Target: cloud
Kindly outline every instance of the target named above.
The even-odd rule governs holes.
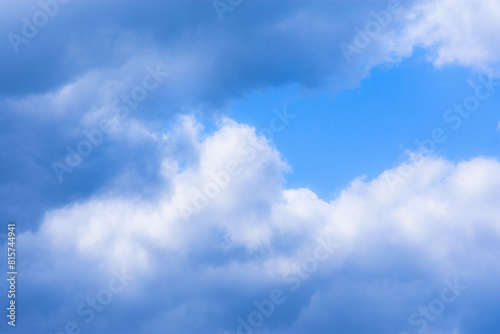
[[[0,68],[4,80],[0,83],[2,179],[0,194],[3,216],[23,222],[19,245],[23,255],[20,264],[24,285],[19,298],[26,321],[19,324],[22,332],[61,331],[68,321],[76,321],[84,330],[92,333],[183,332],[217,333],[236,330],[238,317],[245,318],[255,310],[253,301],[267,299],[275,288],[284,290],[287,299],[265,323],[264,333],[330,333],[333,327],[344,333],[381,333],[419,330],[407,321],[420,305],[428,305],[443,290],[444,281],[457,277],[469,290],[440,317],[427,325],[436,333],[487,333],[499,327],[498,316],[477,306],[487,304],[493,311],[500,305],[489,297],[498,294],[498,208],[500,164],[493,158],[480,158],[455,164],[436,157],[422,157],[414,172],[394,187],[387,182],[390,169],[373,180],[358,178],[332,202],[324,201],[308,188],[286,189],[282,182],[291,168],[272,144],[255,134],[255,129],[220,116],[219,129],[209,134],[195,117],[177,116],[196,109],[201,114],[223,113],[228,102],[264,88],[296,85],[304,89],[354,86],[376,65],[410,55],[421,46],[436,66],[456,64],[498,75],[498,4],[493,1],[442,0],[405,5],[406,16],[398,17],[348,64],[338,45],[353,40],[355,28],[373,20],[369,11],[385,9],[388,1],[357,2],[355,7],[345,2],[244,2],[220,22],[210,2],[69,2],[18,54],[12,53],[7,37],[3,39]],[[66,144],[73,147],[85,138],[81,131],[93,129],[113,111],[112,101],[143,81],[146,67],[159,64],[171,74],[128,118],[114,127],[88,159],[60,185],[49,164],[66,156]],[[78,305],[99,293],[123,266],[137,278],[90,324],[77,312]],[[297,279],[294,273],[325,239],[339,244],[338,250],[292,291],[286,277]],[[40,8],[35,4],[2,2],[0,33],[20,32],[23,16],[29,17]]]
[[[473,10],[468,2],[441,1],[421,4],[402,4],[401,9],[409,15],[398,14],[369,45],[347,62],[339,46],[341,42],[351,42],[356,34],[355,28],[374,20],[369,12],[387,9],[388,1],[357,2],[355,7],[341,1],[314,3],[299,1],[277,1],[270,3],[248,2],[237,7],[221,22],[210,2],[127,2],[127,6],[115,1],[95,2],[70,2],[60,7],[59,11],[17,54],[13,52],[7,38],[2,39],[2,48],[8,51],[0,54],[0,71],[4,79],[0,85],[1,120],[5,125],[0,135],[4,160],[10,163],[0,167],[1,174],[0,199],[7,204],[0,213],[6,219],[19,219],[34,227],[38,225],[45,210],[67,203],[69,199],[84,198],[127,174],[134,174],[153,189],[159,176],[148,172],[148,163],[138,158],[160,162],[158,142],[137,131],[147,124],[155,131],[169,126],[174,115],[196,110],[205,115],[226,113],[230,102],[262,89],[295,85],[304,89],[332,87],[336,90],[355,85],[379,64],[394,60],[394,55],[408,56],[418,44],[437,52],[432,60],[438,65],[451,63],[491,70],[495,68],[497,24],[495,18],[496,2],[478,1]],[[52,161],[65,158],[67,145],[74,146],[83,139],[82,130],[90,131],[110,111],[112,102],[141,81],[146,67],[158,64],[171,74],[129,117],[119,130],[110,135],[61,186],[50,167]],[[24,17],[30,18],[42,8],[36,3],[3,2],[0,31],[4,36],[9,32],[21,33]],[[29,198],[34,205],[26,210],[22,198]],[[25,183],[32,175],[37,175],[35,182]],[[140,135],[132,140],[131,133]]]
[[[119,99],[121,94],[130,93],[130,89],[139,83],[146,72],[145,68],[135,71],[129,68],[126,75],[119,71],[102,73],[98,71],[88,74],[53,92],[41,94],[33,94],[25,98],[8,98],[1,102],[3,111],[0,117],[6,126],[1,134],[2,159],[5,163],[0,166],[2,172],[0,189],[5,205],[1,210],[1,215],[9,220],[16,219],[27,222],[27,226],[38,226],[40,217],[46,209],[59,205],[69,198],[78,198],[94,192],[127,170],[138,171],[138,181],[149,175],[142,159],[138,159],[138,155],[148,155],[148,163],[153,165],[157,144],[143,132],[143,127],[134,126],[145,118],[148,100],[142,102],[137,108],[129,111],[129,117],[115,123],[111,131],[102,134],[102,139],[98,145],[92,147],[92,151],[79,166],[70,173],[64,174],[64,182],[60,183],[52,167],[53,162],[63,162],[68,154],[68,148],[76,150],[78,144],[88,139],[85,133],[95,132],[99,127],[101,121],[115,117],[117,113],[116,105],[112,100]],[[154,100],[154,91],[149,93],[149,98]],[[27,209],[25,200],[33,203]],[[120,154],[127,150],[127,155]]]
[[[423,47],[433,63],[438,66],[453,64],[473,68],[496,76],[500,75],[499,59],[500,46],[496,38],[500,32],[500,24],[497,18],[500,14],[500,4],[494,0],[483,1],[479,0],[470,1],[464,0],[439,0],[433,1],[416,2],[406,14],[407,23],[402,32],[395,33],[401,37],[396,39],[393,47],[396,52],[407,55],[411,54],[414,48]]]
[[[2,53],[0,69],[8,83],[0,85],[0,94],[21,96],[32,93],[41,93],[58,88],[90,71],[115,69],[133,60],[155,56],[164,60],[163,64],[175,71],[173,75],[177,95],[185,103],[211,103],[221,106],[229,99],[237,98],[254,89],[295,84],[305,87],[316,87],[333,80],[340,84],[348,78],[351,83],[366,75],[370,65],[380,60],[380,55],[359,58],[352,65],[346,62],[338,46],[340,42],[351,39],[354,33],[353,28],[359,22],[363,23],[371,9],[385,8],[387,1],[378,0],[367,3],[358,2],[356,8],[342,2],[322,3],[308,3],[301,1],[277,1],[265,4],[252,2],[239,6],[221,23],[211,2],[184,1],[143,3],[128,1],[126,6],[117,1],[80,3],[72,2],[60,7],[58,14],[26,45],[20,45],[19,53],[14,53],[8,39],[2,40],[2,47],[10,52]],[[9,10],[3,13],[0,33],[6,35],[10,32],[21,34],[24,16],[29,19],[40,10],[40,6],[15,3],[9,3]]]
[[[39,226],[45,210],[57,207],[72,200],[85,198],[126,174],[135,174],[139,182],[151,182],[147,189],[154,189],[158,176],[149,172],[149,166],[158,163],[160,147],[143,132],[136,133],[146,125],[153,131],[170,126],[172,116],[195,110],[204,115],[226,113],[230,102],[262,89],[292,85],[305,88],[354,85],[367,74],[371,64],[378,63],[383,55],[377,54],[367,61],[361,56],[348,65],[338,47],[340,42],[352,38],[354,24],[365,19],[363,15],[376,6],[385,7],[385,1],[377,1],[354,8],[342,2],[322,3],[309,3],[301,1],[249,2],[238,7],[221,23],[211,2],[185,1],[154,2],[110,1],[105,3],[94,1],[82,3],[72,1],[60,6],[58,12],[27,44],[19,44],[19,53],[14,53],[7,37],[0,40],[1,47],[8,52],[0,52],[0,72],[4,80],[0,83],[0,118],[4,126],[0,135],[3,158],[10,163],[0,166],[0,198],[5,205],[0,212],[5,220],[18,219],[33,227]],[[90,131],[113,110],[112,101],[124,94],[130,94],[130,89],[142,81],[146,67],[157,64],[170,74],[129,116],[89,157],[60,184],[51,167],[52,162],[64,160],[68,146],[73,148],[85,138],[81,130]],[[24,23],[42,10],[38,3],[2,1],[0,33],[5,36],[10,32],[22,34]],[[27,209],[24,200],[34,203]],[[24,182],[34,176],[34,182]]]
[[[111,189],[47,212],[40,229],[19,236],[19,246],[24,258],[20,271],[25,275],[24,284],[37,293],[35,297],[20,295],[26,318],[51,320],[38,324],[23,322],[24,330],[56,330],[72,319],[92,333],[107,333],[109,328],[126,333],[175,331],[212,333],[237,330],[237,317],[245,318],[254,310],[253,301],[267,298],[274,288],[283,289],[287,298],[265,322],[265,333],[309,333],[311,327],[318,333],[326,333],[335,328],[344,333],[416,332],[419,327],[408,323],[408,317],[422,305],[427,305],[439,295],[447,280],[457,279],[468,288],[438,319],[427,324],[436,333],[469,333],[484,329],[478,319],[498,328],[497,315],[484,313],[476,319],[476,307],[486,301],[494,308],[500,306],[489,297],[498,293],[499,220],[500,162],[490,158],[479,158],[454,164],[438,157],[422,157],[411,175],[395,186],[388,183],[389,170],[372,180],[356,179],[332,202],[325,202],[308,189],[284,189],[283,178],[289,167],[275,148],[250,127],[222,117],[216,131],[208,135],[193,117],[181,117],[175,131],[151,136],[162,143],[163,161],[158,168],[161,175],[160,191],[148,199],[126,196]],[[88,325],[83,317],[75,316],[75,308],[86,298],[95,294],[112,276],[111,270],[124,265],[137,277],[122,295],[116,296],[105,316],[99,315]],[[338,249],[292,292],[290,283],[298,265],[304,262],[325,239],[338,244]],[[198,213],[184,218],[181,208],[192,204],[194,197],[223,172],[232,160],[242,168],[229,179]],[[175,159],[180,146],[188,152],[184,160]],[[48,299],[50,307],[40,307]]]

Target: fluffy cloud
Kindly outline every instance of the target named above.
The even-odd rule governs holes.
[[[394,45],[396,51],[407,55],[417,46],[423,47],[427,50],[433,62],[438,66],[449,64],[456,64],[485,71],[492,75],[500,75],[500,46],[496,37],[500,32],[500,23],[498,19],[500,12],[500,2],[493,0],[476,0],[472,1],[462,0],[435,0],[431,1],[418,2],[407,12],[406,19],[408,21],[400,39]]]
[[[375,66],[392,59],[391,55],[408,56],[416,45],[437,51],[433,60],[438,65],[453,63],[494,71],[498,44],[494,43],[499,29],[495,14],[499,8],[495,1],[441,1],[418,4],[402,4],[401,11],[360,54],[354,54],[351,62],[347,62],[339,46],[343,42],[351,42],[356,34],[354,29],[374,20],[369,11],[385,10],[389,1],[357,2],[355,7],[340,1],[313,3],[298,1],[277,1],[270,3],[249,2],[236,8],[221,22],[210,2],[152,2],[147,4],[130,1],[126,6],[117,1],[81,3],[72,2],[60,7],[58,14],[15,54],[7,37],[1,41],[4,52],[0,54],[0,71],[4,79],[0,85],[0,118],[5,126],[0,136],[4,158],[9,164],[0,168],[1,173],[0,199],[7,204],[0,212],[4,217],[15,217],[36,228],[45,209],[62,205],[69,198],[84,198],[124,174],[148,175],[147,180],[157,180],[158,175],[148,174],[146,164],[137,156],[144,156],[160,164],[159,147],[143,133],[134,141],[126,134],[140,130],[136,123],[147,123],[156,129],[167,126],[173,116],[188,110],[199,110],[207,115],[223,111],[228,102],[264,88],[296,85],[307,88],[330,86],[338,88],[355,85]],[[108,138],[87,160],[84,167],[75,172],[61,186],[50,167],[53,161],[65,157],[66,145],[73,146],[83,138],[81,130],[91,128],[109,111],[110,103],[142,79],[146,67],[160,64],[170,75],[131,116],[122,133]],[[41,9],[38,4],[1,1],[2,5],[9,9],[1,12],[0,34],[21,33],[24,16],[30,18]],[[22,203],[27,196],[35,204],[28,209]],[[24,183],[32,175],[37,175],[36,182]],[[120,155],[125,149],[130,155]]]
[[[259,89],[297,84],[302,87],[317,87],[327,82],[354,83],[368,72],[362,57],[348,65],[338,47],[340,41],[352,39],[354,26],[372,6],[384,6],[386,1],[377,1],[354,7],[338,2],[307,3],[302,1],[247,2],[229,13],[222,23],[211,2],[187,1],[152,2],[117,1],[81,3],[74,1],[60,6],[58,13],[26,44],[19,45],[19,52],[15,53],[7,37],[0,40],[1,49],[9,51],[0,53],[0,72],[4,79],[0,84],[0,119],[5,126],[0,136],[0,146],[8,165],[0,166],[0,200],[7,205],[0,209],[0,214],[7,219],[14,217],[34,227],[38,226],[45,209],[59,206],[70,198],[84,198],[125,173],[136,173],[137,178],[147,175],[147,166],[158,162],[156,143],[141,135],[134,139],[129,134],[140,128],[135,123],[147,123],[156,129],[168,126],[172,116],[191,109],[210,115],[224,110],[229,101],[243,97]],[[59,161],[65,157],[67,145],[73,147],[84,138],[82,130],[90,131],[109,111],[113,100],[130,92],[130,88],[141,82],[146,67],[157,64],[170,73],[158,89],[149,95],[122,125],[122,131],[109,136],[80,167],[60,184],[50,165],[55,160]],[[4,37],[11,32],[21,35],[24,23],[42,10],[38,2],[1,1],[0,32]],[[29,197],[32,204],[28,209],[23,201]],[[25,183],[32,175],[37,175],[35,182]],[[148,180],[156,180],[158,175],[149,175]],[[380,57],[376,56],[369,64],[377,63]]]
[[[500,274],[497,266],[500,232],[498,199],[500,195],[500,163],[494,159],[480,158],[455,164],[435,157],[422,157],[412,173],[397,184],[389,184],[388,171],[373,180],[356,179],[333,202],[325,202],[308,189],[284,189],[282,176],[289,168],[280,155],[265,139],[257,136],[253,128],[222,118],[218,130],[207,135],[193,117],[182,117],[175,131],[153,137],[162,142],[164,160],[160,168],[162,191],[150,199],[123,196],[111,190],[48,212],[39,230],[21,235],[19,243],[25,258],[22,268],[27,284],[37,295],[37,299],[22,295],[31,319],[50,318],[51,326],[62,326],[71,319],[94,333],[108,333],[110,328],[124,333],[173,331],[215,333],[236,330],[238,317],[245,319],[255,308],[251,301],[266,299],[275,287],[283,290],[287,300],[266,320],[265,331],[271,333],[308,333],[313,327],[317,333],[326,333],[335,328],[344,333],[416,331],[420,326],[408,322],[409,316],[436,298],[449,280],[456,279],[468,289],[435,320],[426,320],[427,326],[437,333],[470,333],[484,328],[475,318],[474,307],[500,291],[495,283]],[[119,266],[126,266],[136,279],[105,311],[107,315],[87,324],[84,317],[75,316],[76,307],[99,290]],[[326,243],[337,243],[339,247],[310,274],[299,279],[296,270],[315,254],[317,246]],[[188,216],[182,213],[201,193],[209,200]],[[179,144],[189,153],[183,161],[176,158]],[[53,308],[42,310],[36,304],[50,299]],[[210,196],[208,184],[217,185],[216,196]],[[492,324],[499,322],[494,315],[482,314]],[[134,315],[134,322],[124,321],[124,314]],[[41,322],[43,330],[57,330]],[[492,307],[499,307],[498,302],[490,301]]]
[[[166,134],[163,130],[171,124],[172,115],[193,109],[212,114],[222,110],[227,102],[263,88],[298,84],[302,87],[322,87],[325,83],[342,86],[355,84],[375,66],[395,55],[409,56],[416,47],[423,46],[437,66],[453,63],[497,73],[498,4],[493,1],[427,1],[405,7],[407,21],[397,17],[386,30],[402,29],[403,33],[382,33],[348,64],[338,45],[354,39],[354,28],[371,20],[370,11],[386,8],[386,0],[359,3],[290,1],[244,2],[220,22],[210,2],[117,2],[71,2],[16,55],[4,37],[0,56],[2,125],[1,145],[2,158],[1,215],[18,219],[28,231],[19,237],[21,294],[19,298],[25,320],[18,329],[26,333],[63,330],[68,321],[76,321],[85,333],[231,332],[256,309],[252,301],[268,299],[274,288],[283,289],[287,298],[265,322],[264,333],[331,333],[332,327],[343,333],[381,333],[419,330],[407,318],[439,296],[447,281],[456,278],[468,289],[435,320],[426,320],[430,330],[439,333],[488,333],[500,327],[497,314],[477,305],[498,309],[500,303],[489,296],[498,295],[498,260],[500,164],[495,159],[481,158],[455,164],[437,157],[423,157],[412,173],[396,185],[389,182],[391,170],[372,180],[357,179],[332,202],[325,202],[309,189],[285,189],[283,179],[290,167],[271,143],[257,136],[253,128],[222,118],[216,132],[208,134],[194,117],[181,117]],[[82,166],[60,185],[50,168],[51,161],[65,157],[65,145],[75,146],[83,137],[81,130],[94,128],[112,109],[111,102],[142,80],[147,65],[161,64],[171,75],[126,121],[117,125]],[[122,267],[136,278],[91,321],[78,311],[80,305],[99,295]],[[20,18],[39,10],[37,3],[9,3],[9,10],[2,11],[0,33],[18,32],[23,24]],[[310,275],[297,268],[310,265],[320,246],[329,254]],[[339,244],[331,256],[331,243]]]

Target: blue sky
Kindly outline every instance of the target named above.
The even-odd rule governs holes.
[[[415,140],[422,140],[429,137],[433,129],[439,127],[446,131],[450,139],[436,147],[436,154],[455,161],[467,160],[479,155],[497,156],[499,147],[498,116],[499,98],[492,94],[470,117],[465,119],[458,129],[454,129],[455,121],[445,120],[442,115],[456,103],[462,103],[465,97],[474,93],[474,85],[481,85],[481,73],[454,66],[436,68],[424,60],[424,55],[418,52],[396,66],[382,65],[376,67],[354,88],[334,94],[327,90],[304,92],[295,87],[287,87],[267,92],[260,91],[251,95],[249,99],[235,102],[231,116],[240,121],[253,124],[258,128],[267,128],[273,109],[281,107],[298,116],[286,130],[276,134],[273,140],[295,171],[286,177],[292,187],[307,186],[329,201],[336,195],[334,190],[343,188],[353,179],[363,174],[372,179],[385,170],[406,159],[405,150],[419,150]]]
[[[499,332],[498,265],[500,229],[500,114],[499,3],[493,0],[351,1],[108,1],[50,0],[17,2],[0,0],[0,121],[0,217],[4,223],[0,243],[7,254],[7,223],[16,221],[18,281],[16,329],[4,319],[0,324],[3,333],[261,333],[491,334]],[[0,287],[6,293],[10,288],[4,279]],[[0,268],[7,273],[6,256]],[[4,296],[1,302],[6,308],[10,301]]]

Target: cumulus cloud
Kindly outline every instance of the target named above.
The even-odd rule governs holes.
[[[134,155],[148,156],[148,164],[154,164],[156,144],[140,124],[145,122],[154,123],[161,113],[162,125],[170,122],[173,115],[180,111],[170,106],[155,107],[158,95],[163,96],[169,77],[169,69],[164,62],[157,63],[158,57],[134,58],[117,68],[95,69],[75,78],[54,90],[23,96],[10,96],[3,98],[0,104],[2,111],[0,118],[7,125],[0,135],[3,160],[10,163],[1,165],[0,190],[7,205],[0,209],[0,215],[26,221],[31,226],[38,225],[40,216],[47,207],[56,206],[70,196],[85,196],[125,173],[137,173],[136,178],[141,179],[148,174],[143,160]],[[78,144],[88,140],[89,136],[97,138],[92,140],[91,153],[86,155],[75,168],[61,168],[61,163],[67,166],[66,159],[71,151],[78,150]],[[22,196],[31,196],[33,204],[28,210],[22,201]],[[59,164],[58,171],[54,167],[54,163]],[[28,175],[38,175],[34,179]],[[30,183],[22,181],[30,178]],[[156,175],[149,175],[153,180]],[[130,154],[123,155],[124,150]]]
[[[409,55],[415,47],[422,47],[426,49],[432,62],[438,66],[450,64],[456,64],[480,70],[496,76],[500,75],[499,63],[500,45],[496,37],[500,32],[500,23],[498,19],[500,12],[500,2],[493,0],[476,0],[472,1],[462,0],[457,1],[450,0],[416,2],[408,11],[406,15],[407,24],[394,46],[396,52]]]
[[[135,139],[129,135],[138,131],[137,123],[146,123],[157,130],[168,126],[172,116],[194,109],[206,115],[225,111],[228,102],[264,88],[292,85],[309,88],[316,87],[335,81],[344,88],[347,81],[351,85],[367,74],[369,67],[361,57],[348,65],[338,47],[339,42],[352,38],[354,25],[373,7],[385,5],[385,1],[373,1],[355,8],[340,2],[309,3],[301,1],[248,2],[233,11],[221,22],[211,2],[188,1],[150,2],[110,1],[105,3],[92,1],[83,3],[71,2],[60,6],[57,14],[26,44],[19,45],[19,52],[15,53],[7,37],[0,41],[2,49],[9,51],[0,53],[0,71],[4,79],[0,84],[0,118],[5,125],[0,135],[2,151],[10,165],[0,167],[0,196],[6,206],[1,209],[0,215],[25,221],[30,226],[37,227],[45,209],[58,206],[71,198],[84,198],[124,174],[134,173],[139,178],[147,174],[147,165],[157,158],[158,147],[142,133]],[[121,131],[109,136],[61,186],[50,165],[65,158],[67,145],[73,147],[83,139],[82,130],[90,131],[113,109],[112,101],[124,94],[130,94],[131,87],[141,81],[146,67],[158,64],[170,74],[158,88],[148,96],[120,127]],[[22,35],[23,25],[42,9],[37,2],[22,2],[2,1],[0,33],[5,36],[10,32]],[[44,204],[27,207],[20,204],[27,195],[31,198],[30,202]],[[378,53],[368,64],[378,63],[380,57]],[[26,184],[31,175],[37,175],[37,181]],[[147,180],[156,180],[156,175],[150,175]]]
[[[344,333],[414,332],[421,328],[409,322],[409,317],[438,296],[448,280],[457,279],[469,289],[434,321],[426,320],[430,330],[436,333],[484,333],[499,326],[497,314],[475,306],[487,304],[495,311],[500,304],[489,297],[498,294],[498,268],[500,163],[492,158],[479,158],[454,164],[438,157],[422,157],[412,173],[396,184],[389,183],[391,169],[372,180],[356,179],[331,202],[323,200],[308,188],[286,189],[283,180],[291,168],[271,142],[257,136],[253,128],[222,117],[217,130],[209,134],[196,118],[184,116],[172,125],[172,116],[188,110],[221,111],[228,102],[264,88],[296,85],[305,88],[355,84],[375,66],[393,58],[410,56],[416,47],[423,47],[436,65],[457,64],[498,74],[498,4],[494,1],[428,1],[405,5],[406,18],[398,17],[349,64],[338,46],[353,39],[356,27],[374,19],[369,12],[387,7],[386,0],[359,3],[284,1],[242,3],[221,23],[210,2],[121,2],[71,2],[32,40],[17,53],[0,53],[2,141],[1,187],[2,215],[24,222],[19,242],[23,285],[19,299],[25,320],[18,329],[27,333],[63,330],[68,321],[76,321],[85,332],[100,333],[231,332],[255,310],[254,300],[265,300],[276,287],[283,290],[287,298],[265,322],[263,333],[330,333],[333,327]],[[146,67],[159,64],[171,74],[126,120],[114,127],[88,160],[61,185],[49,167],[54,159],[64,159],[66,145],[75,146],[83,137],[81,129],[91,130],[112,111],[112,101],[142,81]],[[79,305],[96,296],[122,267],[134,274],[134,281],[88,324],[78,310]],[[9,9],[1,12],[1,34],[21,30],[22,18],[40,10],[35,3],[9,3]],[[325,244],[339,246],[308,275],[296,272]],[[2,39],[1,49],[11,51],[8,39]]]
[[[126,11],[120,2],[72,2],[60,7],[57,15],[26,45],[20,45],[20,53],[14,53],[7,37],[1,41],[4,52],[0,54],[0,70],[4,79],[0,85],[0,117],[5,127],[0,135],[4,153],[10,164],[2,170],[1,200],[9,205],[0,212],[6,217],[17,217],[36,227],[45,208],[58,206],[69,197],[84,198],[126,172],[146,176],[145,164],[136,157],[145,151],[158,158],[156,144],[141,133],[138,140],[132,141],[126,133],[137,133],[136,123],[147,123],[157,129],[168,125],[172,116],[188,110],[197,110],[208,115],[225,110],[228,102],[264,88],[297,85],[303,88],[322,87],[343,88],[357,84],[376,65],[393,60],[393,55],[406,56],[418,45],[436,51],[432,59],[437,65],[452,63],[493,71],[495,67],[498,4],[493,1],[439,1],[400,5],[402,14],[395,15],[381,33],[359,54],[355,54],[348,63],[338,45],[352,41],[356,34],[355,28],[374,20],[369,12],[387,9],[388,1],[358,2],[354,7],[345,2],[311,3],[300,1],[278,1],[270,3],[249,2],[236,8],[221,22],[210,2],[153,2],[146,4],[127,1]],[[87,168],[80,168],[61,186],[50,167],[51,162],[65,157],[67,145],[74,145],[82,139],[82,129],[89,130],[110,110],[110,103],[141,80],[146,67],[159,64],[171,74],[130,117],[131,128],[108,139],[88,160]],[[21,33],[24,16],[30,19],[41,7],[36,3],[3,2],[3,6],[10,9],[2,11],[0,31],[4,36],[10,32]],[[44,202],[44,206],[35,205],[28,210],[17,205],[27,193],[35,204]],[[38,174],[36,182],[25,184],[21,181]],[[130,157],[118,154],[124,150],[135,153]],[[124,164],[137,166],[123,170]],[[18,145],[21,136],[26,145]],[[57,192],[49,191],[54,187],[60,188]],[[156,174],[148,178],[156,181]]]
[[[326,202],[307,189],[287,189],[283,187],[283,178],[289,167],[275,148],[250,127],[224,118],[214,133],[208,135],[193,117],[182,117],[176,131],[154,137],[163,143],[163,162],[160,167],[162,191],[148,200],[126,197],[110,191],[47,212],[40,229],[20,236],[20,246],[26,259],[22,268],[28,283],[43,301],[51,298],[53,308],[42,310],[34,299],[26,311],[34,318],[50,316],[52,326],[64,324],[72,319],[94,333],[104,333],[109,326],[124,333],[176,331],[214,333],[236,330],[238,317],[245,318],[255,309],[251,301],[268,298],[270,291],[280,287],[287,299],[265,323],[265,333],[309,333],[312,327],[318,333],[331,332],[332,327],[346,333],[417,331],[408,321],[408,317],[422,305],[426,305],[440,294],[447,280],[458,279],[472,294],[465,293],[435,321],[426,321],[435,333],[463,333],[481,328],[470,308],[499,292],[495,282],[500,274],[496,264],[499,255],[500,215],[497,200],[500,195],[500,164],[496,159],[480,158],[455,164],[437,157],[422,157],[413,173],[395,185],[388,183],[389,170],[372,180],[356,179],[334,201]],[[98,289],[118,266],[126,266],[137,277],[104,317],[88,324],[73,314],[79,303]],[[338,249],[292,292],[292,277],[305,258],[313,256],[316,247],[323,242],[338,244]],[[201,194],[209,200],[198,211],[186,217],[181,208],[194,205],[192,200]],[[178,145],[189,146],[190,158],[180,162],[173,153]],[[133,324],[120,325],[120,319],[131,312],[137,317]],[[208,183],[219,187],[215,196],[209,196]],[[61,296],[56,290],[63,285],[71,292]],[[231,162],[239,167],[232,175],[227,167]],[[497,316],[484,314],[494,324]]]

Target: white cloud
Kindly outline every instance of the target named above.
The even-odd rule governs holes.
[[[409,55],[415,47],[422,46],[430,50],[431,61],[438,66],[449,64],[456,64],[485,71],[492,75],[500,75],[500,44],[497,39],[500,32],[500,2],[493,0],[430,0],[422,2],[418,2],[408,11],[407,16],[408,23],[393,45],[395,51],[402,55]]]
[[[130,263],[139,275],[159,284],[166,278],[187,295],[175,304],[158,301],[156,307],[170,314],[181,307],[186,310],[217,302],[209,294],[194,302],[188,297],[195,284],[209,291],[230,289],[244,300],[233,299],[218,312],[231,314],[232,304],[246,303],[245,294],[239,287],[248,286],[257,294],[281,284],[280,277],[313,252],[319,239],[329,237],[339,243],[340,248],[335,257],[320,265],[328,277],[348,276],[367,284],[378,284],[390,276],[399,283],[384,288],[384,298],[405,298],[406,305],[419,298],[421,290],[414,288],[415,282],[428,282],[429,278],[441,282],[446,278],[458,277],[475,287],[481,301],[483,288],[493,288],[493,281],[483,277],[498,277],[500,273],[496,264],[500,251],[500,206],[500,163],[494,159],[480,158],[455,164],[442,159],[428,157],[421,160],[412,174],[394,187],[388,184],[384,173],[372,181],[357,179],[332,202],[325,202],[308,189],[284,189],[282,185],[283,173],[289,168],[277,151],[261,138],[257,137],[253,128],[224,119],[215,134],[204,136],[198,123],[193,118],[184,118],[176,133],[157,137],[166,142],[167,150],[164,165],[165,191],[152,201],[102,195],[48,212],[39,231],[22,236],[32,245],[29,252],[38,253],[48,246],[49,260],[55,256],[73,263],[89,261],[100,268],[117,267],[116,263]],[[197,191],[213,180],[212,175],[225,170],[228,161],[242,159],[242,169],[199,214],[192,215],[186,223],[179,209],[192,201]],[[340,283],[335,280],[317,281],[305,301],[298,304],[297,317],[305,322],[311,314],[318,316],[316,298],[308,308],[308,301],[318,289],[334,289]],[[182,169],[178,167],[181,163],[168,154],[180,138],[188,142],[196,158]],[[164,292],[166,301],[173,291],[145,286],[140,286],[142,299]],[[79,268],[68,268],[55,279],[64,282],[64,277],[72,272],[82,272],[82,281],[95,273]],[[346,300],[322,298],[320,304],[337,308]],[[251,143],[248,147],[259,148],[252,160],[239,145],[244,142]],[[371,290],[359,298],[373,301],[381,297]],[[393,309],[391,317],[398,316],[404,323],[408,314]],[[410,267],[407,272],[397,260],[403,254],[410,254],[403,262]],[[348,284],[344,287],[355,292],[359,286]],[[379,310],[380,317],[386,317],[388,310]],[[195,274],[199,281],[192,283],[189,277]],[[300,308],[308,309],[302,318]],[[298,318],[285,320],[291,324]],[[169,324],[155,318],[168,328]],[[74,254],[67,260],[64,254]],[[143,326],[149,326],[148,320],[144,320]]]

